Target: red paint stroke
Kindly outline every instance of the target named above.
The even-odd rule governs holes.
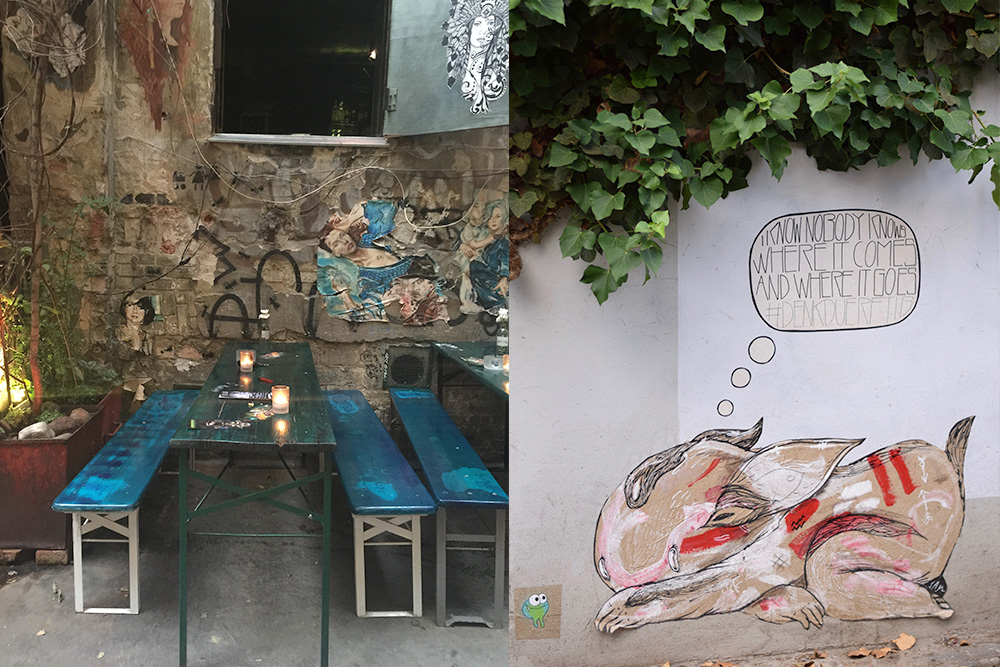
[[[702,533],[683,538],[680,548],[680,553],[683,554],[706,550],[724,544],[733,539],[745,536],[750,531],[745,527],[741,525],[739,526],[726,526],[709,529]]]
[[[786,527],[788,532],[802,528],[808,520],[816,511],[820,504],[818,500],[814,498],[810,498],[800,504],[785,516]]]
[[[845,532],[856,531],[878,536],[895,538],[906,537],[911,544],[914,534],[921,535],[911,527],[898,521],[875,515],[842,514],[829,519],[796,538],[789,545],[799,558],[804,558],[816,551],[824,542],[837,535]]]
[[[909,495],[918,487],[913,484],[907,465],[901,455],[901,451],[898,447],[890,451],[889,457],[902,483],[904,492]]]
[[[895,502],[895,498],[892,492],[889,478],[878,452],[870,455],[866,459],[874,474],[881,490],[886,506],[892,506]]]
[[[688,484],[689,488],[712,472],[717,466],[721,460],[720,458],[715,458],[711,463],[707,470],[700,476],[695,480]]]
[[[781,609],[786,607],[789,605],[783,597],[770,597],[768,598],[762,598],[758,603],[762,611],[768,611],[772,609]]]

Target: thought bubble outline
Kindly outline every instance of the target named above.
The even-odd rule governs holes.
[[[748,276],[748,286],[753,304],[759,318],[770,328],[776,331],[791,333],[805,333],[864,330],[882,328],[902,323],[916,310],[920,297],[922,278],[922,266],[919,245],[916,234],[912,226],[901,217],[889,212],[871,208],[841,208],[812,211],[789,213],[774,217],[762,226],[752,241],[747,264]],[[905,226],[912,241],[915,263],[915,293],[912,297],[912,303],[905,315],[897,320],[880,324],[859,324],[848,326],[840,326],[809,328],[784,328],[777,326],[769,320],[761,310],[761,306],[755,294],[755,277],[767,273],[755,269],[754,264],[755,257],[754,252],[758,247],[758,243],[770,226],[779,220],[838,213],[865,214],[877,214],[886,216]],[[859,295],[853,298],[888,298],[875,295],[870,297]],[[881,268],[876,264],[866,270]],[[863,242],[870,242],[873,238],[869,236]],[[781,299],[772,303],[782,303]],[[761,302],[768,303],[765,298]],[[840,299],[848,298],[841,295]]]

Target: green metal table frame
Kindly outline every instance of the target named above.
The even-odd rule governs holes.
[[[326,450],[322,455],[322,470],[318,473],[263,490],[252,491],[190,468],[187,456],[179,455],[179,666],[187,666],[187,551],[188,535],[195,535],[281,538],[317,536],[305,533],[263,533],[199,532],[190,530],[189,525],[192,520],[205,515],[234,508],[251,502],[261,502],[270,506],[319,523],[322,527],[321,646],[320,666],[329,666],[330,564],[332,516],[332,452]],[[301,508],[276,499],[282,493],[317,482],[323,482],[323,508],[321,513]],[[209,488],[194,509],[188,509],[187,489],[191,479],[207,484]],[[215,488],[235,493],[238,497],[204,506],[206,499]]]
[[[336,446],[325,398],[315,377],[315,367],[308,343],[230,342],[226,346],[181,426],[170,440],[170,447],[179,451],[179,665],[187,666],[187,645],[188,535],[288,538],[317,536],[303,532],[283,534],[251,532],[196,532],[191,529],[191,522],[200,517],[258,502],[302,518],[318,522],[322,527],[321,667],[329,666],[330,576],[331,563],[333,450]],[[248,429],[208,429],[199,419],[247,420],[248,401],[223,400],[217,395],[222,387],[234,387],[251,391],[268,392],[274,382],[293,386],[289,413],[261,421],[252,420]],[[247,489],[222,479],[236,455],[254,452],[278,453],[290,478],[289,482],[261,490]],[[195,451],[228,451],[230,460],[216,478],[195,470],[190,463]],[[315,453],[321,456],[321,471],[297,480],[281,453]],[[256,349],[258,362],[251,374],[241,374],[236,363],[237,349]],[[302,488],[317,483],[323,484],[323,509],[317,513]],[[207,489],[193,509],[189,509],[188,491],[193,482],[207,485]],[[302,494],[308,509],[281,500],[277,497],[296,488]],[[207,498],[217,489],[234,497],[207,504]],[[277,435],[272,429],[272,420],[285,420],[288,426]]]

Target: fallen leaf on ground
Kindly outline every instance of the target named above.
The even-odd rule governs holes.
[[[814,650],[814,657],[820,659],[826,658],[828,653],[817,650]]]
[[[97,656],[98,659],[103,659],[104,655],[105,657],[105,652],[101,651]]]
[[[876,659],[880,659],[893,652],[895,650],[891,647],[885,647],[873,650],[871,653]]]
[[[970,644],[971,643],[967,640],[960,640],[959,643],[960,646],[969,646]]]
[[[46,634],[46,632],[43,628],[42,630],[39,630],[36,634],[36,636],[42,636]]]
[[[906,651],[914,645],[916,640],[915,637],[905,633],[901,633],[899,637],[892,642],[894,643],[900,651]]]
[[[865,657],[871,654],[870,650],[866,648],[861,648],[848,652],[848,658],[856,658]]]
[[[671,667],[670,662],[668,661],[661,666],[663,667]]]

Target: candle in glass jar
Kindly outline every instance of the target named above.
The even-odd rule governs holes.
[[[247,373],[252,372],[255,359],[255,352],[252,350],[239,350],[239,364],[241,372],[245,372]]]
[[[289,387],[285,385],[274,385],[271,390],[272,410],[273,414],[287,414],[289,410]]]
[[[502,362],[504,373],[509,374],[509,354],[503,354],[502,356],[503,362]]]

